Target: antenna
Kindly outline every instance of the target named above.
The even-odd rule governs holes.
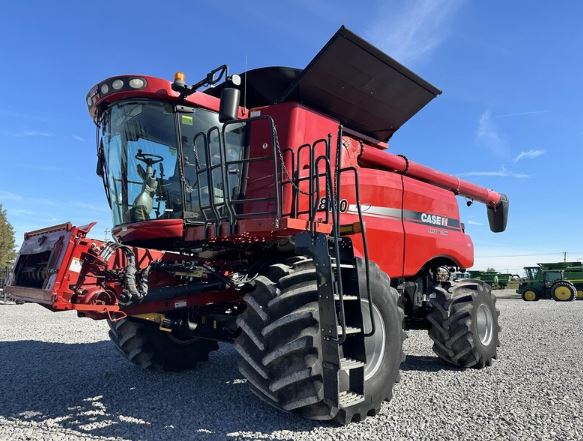
[[[247,81],[247,72],[248,68],[247,59],[247,55],[245,55],[245,70],[244,89],[243,97],[244,105],[244,109],[247,109],[246,103],[246,99]]]

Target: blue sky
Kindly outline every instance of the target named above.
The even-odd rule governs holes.
[[[34,1],[6,2],[1,6],[0,49],[2,64],[0,75],[0,198],[17,233],[19,244],[25,231],[69,220],[80,225],[96,219],[99,223],[92,234],[101,239],[111,220],[100,179],[95,175],[95,130],[85,108],[84,95],[94,83],[115,74],[138,73],[170,78],[176,70],[186,71],[188,80],[198,80],[212,68],[227,62],[235,72],[250,68],[271,65],[304,67],[342,23],[442,89],[443,93],[392,137],[391,151],[508,194],[511,201],[509,225],[505,234],[490,234],[483,205],[461,206],[463,220],[476,245],[476,266],[516,271],[526,264],[563,258],[560,252],[568,251],[568,260],[583,259],[583,90],[581,83],[583,76],[583,4],[576,2],[484,2],[432,0],[345,2],[303,0],[294,2],[238,2],[184,1],[163,6],[161,2],[56,2]]]

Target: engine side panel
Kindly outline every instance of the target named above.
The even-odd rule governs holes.
[[[470,237],[463,232],[457,201],[453,193],[424,182],[403,175],[404,192],[403,203],[403,216],[405,236],[405,252],[403,276],[413,276],[429,261],[438,257],[444,257],[451,260],[461,267],[466,268],[473,266],[473,244]]]
[[[366,230],[369,258],[380,266],[382,270],[392,277],[399,277],[403,273],[404,241],[404,234],[402,218],[402,185],[401,176],[397,174],[373,169],[362,169],[359,174],[360,202]],[[347,174],[342,176],[341,203],[341,208],[346,207],[346,214],[341,215],[341,224],[353,223],[358,221],[354,178]],[[355,234],[351,236],[356,253],[363,254],[361,234]]]

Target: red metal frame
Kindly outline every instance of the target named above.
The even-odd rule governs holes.
[[[416,276],[423,267],[436,260],[465,268],[473,266],[473,245],[469,236],[464,233],[455,196],[459,194],[494,207],[500,200],[500,194],[385,151],[386,144],[372,141],[349,130],[338,140],[340,122],[294,102],[289,102],[251,110],[251,114],[269,116],[276,122],[279,144],[284,152],[286,171],[297,171],[300,176],[309,176],[310,157],[306,153],[297,161],[299,147],[323,139],[328,140],[331,154],[330,163],[335,164],[336,145],[340,140],[342,147],[342,167],[356,167],[359,176],[360,201],[365,221],[369,247],[369,257],[393,278]],[[85,237],[90,228],[79,228],[67,224],[26,234],[22,252],[34,249],[34,242],[43,236],[48,243],[61,236],[66,243],[58,259],[54,259],[56,275],[52,275],[41,290],[14,286],[9,287],[10,294],[21,299],[44,304],[54,310],[76,309],[97,318],[120,311],[116,302],[104,306],[91,290],[91,286],[106,286],[90,274],[81,287],[74,288],[79,275],[75,261],[86,260],[91,251],[102,246],[103,242]],[[273,241],[309,229],[308,214],[291,215],[293,187],[285,183],[281,191],[283,216],[278,226],[270,217],[239,220],[233,236],[226,221],[216,229],[211,226],[185,226],[181,219],[147,221],[115,227],[114,233],[121,242],[130,245],[150,240],[169,239],[179,243],[182,249],[197,241],[216,242],[220,241],[241,242]],[[178,102],[178,93],[173,91],[169,81],[147,76],[128,76],[112,78],[140,77],[146,80],[147,86],[140,90],[125,90],[100,97],[97,85],[90,93],[90,112],[94,117],[99,107],[121,100],[144,98]],[[222,302],[239,302],[241,297],[234,289],[182,297],[162,302],[151,302],[125,309],[125,313],[159,312],[180,307]],[[287,179],[285,175],[275,179],[273,165],[266,161],[256,161],[249,164],[246,198],[260,198],[273,193],[276,186]],[[349,173],[342,177],[340,199],[343,203],[340,225],[357,223],[355,182]],[[259,157],[269,152],[271,131],[265,120],[251,122],[250,157]],[[154,260],[173,259],[175,253],[134,247],[141,269]],[[187,104],[218,111],[219,100],[212,96],[196,92],[185,99]],[[274,201],[254,201],[242,205],[243,213],[274,210]],[[324,222],[324,214],[319,214],[315,224],[316,231],[329,234],[332,224]],[[119,252],[115,259],[104,263],[107,269],[122,268],[125,262],[123,255]],[[363,254],[361,235],[355,233],[352,237],[356,254]],[[307,208],[307,196],[300,195],[300,208]],[[119,295],[121,286],[112,285],[106,287]],[[177,283],[171,280],[157,280],[152,284]],[[308,189],[308,181],[299,184],[303,192]],[[248,109],[240,108],[240,116],[249,114]]]

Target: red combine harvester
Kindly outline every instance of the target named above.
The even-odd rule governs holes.
[[[240,358],[239,367],[254,394],[275,407],[317,420],[334,420],[343,425],[376,413],[399,379],[404,329],[428,329],[436,355],[455,366],[482,368],[491,364],[499,345],[498,313],[489,285],[477,280],[449,281],[449,272],[473,266],[473,245],[460,220],[456,194],[485,204],[492,232],[505,231],[509,208],[506,196],[415,163],[404,156],[387,153],[387,141],[397,129],[436,96],[440,91],[342,26],[304,70],[271,66],[231,76],[224,65],[189,87],[179,72],[173,82],[140,75],[116,76],[101,82],[88,92],[87,105],[97,128],[97,174],[101,176],[113,215],[115,241],[105,242],[87,237],[92,225],[81,227],[65,224],[27,233],[7,287],[10,297],[41,304],[54,311],[76,310],[79,316],[109,320],[111,341],[128,360],[144,368],[171,370],[191,368],[219,347],[217,341],[234,342]]]

